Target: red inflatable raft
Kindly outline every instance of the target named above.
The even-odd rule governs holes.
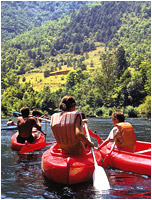
[[[11,141],[11,146],[13,150],[19,150],[24,146],[28,144],[29,144],[31,143],[25,142],[25,144],[19,143],[17,142],[17,138],[18,132],[17,132],[12,136]],[[38,143],[42,143],[45,142],[45,138],[42,133],[38,131],[37,137],[35,140],[32,144]],[[32,130],[32,133],[36,133],[37,131],[35,128]]]
[[[66,184],[73,184],[87,181],[92,178],[93,173],[94,169],[94,164],[92,155],[91,151],[87,150],[85,155],[78,157],[71,155],[67,154],[63,154],[62,151],[56,143],[52,146],[52,147],[43,153],[42,158],[42,165],[41,163],[42,170],[46,176],[47,177],[52,180],[58,182]],[[98,165],[101,165],[101,156],[100,152],[96,149],[94,149],[95,155]]]
[[[146,175],[151,176],[151,143],[147,142],[137,141],[136,144],[135,152],[134,153],[123,151],[117,149],[113,149],[112,153],[109,156],[107,160],[108,161],[107,165],[111,166],[110,167],[119,169],[125,171],[129,171],[137,173]],[[101,148],[100,151],[101,154],[103,158],[110,152],[111,147],[113,143],[108,143],[108,144]]]

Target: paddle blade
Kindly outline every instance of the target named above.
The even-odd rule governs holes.
[[[88,129],[90,136],[91,136],[97,139],[98,140],[98,144],[102,144],[103,142],[103,141],[100,137],[100,136],[96,134],[89,129]]]
[[[99,191],[106,190],[110,189],[110,187],[108,179],[105,172],[103,168],[99,166],[96,166],[93,174],[93,185],[95,189]]]
[[[45,147],[46,146],[52,144],[53,142],[48,143],[44,142],[43,143],[29,144],[26,145],[21,148],[20,153],[22,154],[37,150],[38,150]]]

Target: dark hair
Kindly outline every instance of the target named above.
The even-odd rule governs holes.
[[[29,108],[27,107],[23,107],[23,109],[22,107],[20,111],[23,117],[28,117],[29,113]]]
[[[123,113],[124,112],[118,111],[114,111],[112,114],[112,119],[118,119],[120,123],[121,122],[124,122],[125,121],[125,117]]]
[[[33,116],[37,116],[35,115],[40,116],[42,115],[40,111],[36,109],[34,109],[32,113]]]
[[[69,111],[71,108],[72,107],[77,104],[76,103],[76,102],[74,97],[69,95],[65,95],[67,96],[64,96],[59,104],[59,108],[64,111]]]

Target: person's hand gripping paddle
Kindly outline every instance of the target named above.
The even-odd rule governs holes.
[[[93,185],[95,188],[96,189],[100,191],[102,190],[106,190],[110,189],[110,185],[106,174],[103,168],[97,164],[97,163],[94,152],[93,147],[91,147],[91,152],[93,157],[94,163],[95,168],[93,174]],[[91,140],[88,129],[86,122],[85,124],[84,124],[87,136],[89,141],[91,141]]]

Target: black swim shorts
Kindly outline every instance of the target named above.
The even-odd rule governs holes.
[[[17,142],[20,143],[24,144],[25,142],[26,141],[30,143],[33,143],[34,142],[34,138],[32,134],[30,137],[24,137],[26,138],[20,137],[18,134],[17,138]]]

